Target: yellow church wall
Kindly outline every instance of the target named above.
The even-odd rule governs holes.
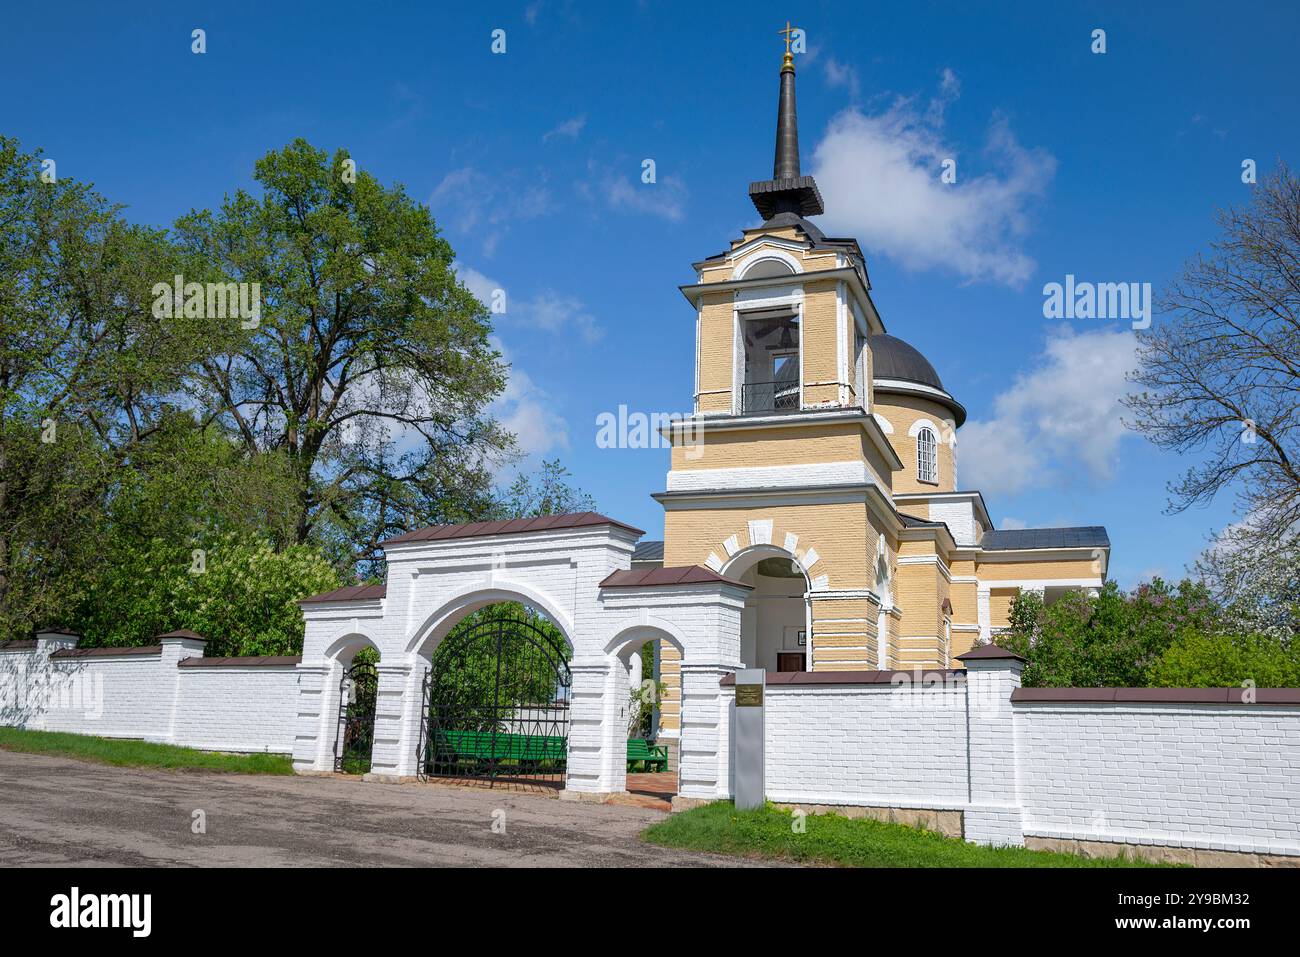
[[[980,580],[985,582],[1046,580],[1080,578],[1101,578],[1100,558],[1081,560],[1001,561],[979,563],[977,573]]]
[[[661,689],[662,694],[659,702],[660,728],[674,730],[680,729],[681,673],[680,669],[681,657],[676,648],[664,641],[660,641],[658,646]]]
[[[668,510],[665,514],[665,566],[705,564],[711,552],[726,560],[725,541],[735,534],[740,549],[750,546],[747,523],[751,520],[772,520],[772,545],[782,546],[787,532],[798,535],[798,549],[801,554],[811,547],[816,550],[818,561],[809,572],[814,577],[827,576],[830,589],[867,589],[867,543],[876,541],[864,503],[842,503],[772,507]]]
[[[814,640],[813,646],[814,670],[870,670],[876,668],[877,606],[867,599],[815,599],[812,604]]]
[[[959,630],[954,627],[951,638],[950,647],[950,653],[951,657],[947,667],[954,668],[963,668],[963,663],[957,660],[959,656],[971,650],[978,638],[978,632],[973,630]]]
[[[700,308],[699,349],[698,359],[699,379],[699,407],[701,412],[731,412],[732,406],[734,329],[733,301],[729,292],[717,295],[705,294]]]
[[[793,226],[787,226],[772,228],[760,226],[743,230],[741,238],[731,242],[732,250],[760,236],[770,236],[783,239],[801,242],[805,241],[805,237],[802,232]]]
[[[841,265],[839,256],[835,251],[804,249],[795,253],[804,272],[814,272],[835,269]],[[702,267],[700,278],[701,283],[729,282],[737,277],[737,265],[749,262],[754,255],[762,255],[764,249],[760,247],[736,263],[720,262]],[[748,231],[739,239],[731,243],[734,250],[759,235],[765,235],[801,243],[807,239],[794,228],[784,228],[775,232],[765,231]]]
[[[839,600],[813,601],[813,666],[815,670],[854,671],[878,668],[876,658],[876,611],[874,605],[864,600],[859,607],[848,608],[851,602]],[[680,729],[680,710],[681,688],[680,655],[673,646],[660,642],[660,679],[662,686],[662,696],[659,704],[661,729],[674,731]]]
[[[887,419],[893,431],[887,438],[904,465],[903,471],[894,474],[894,492],[899,493],[955,491],[955,457],[947,439],[952,433],[954,422],[951,413],[937,403],[924,399],[897,395],[876,391],[872,411]],[[913,424],[922,419],[928,419],[938,427],[939,433],[936,437],[937,471],[938,483],[921,482],[917,477],[916,438],[908,434]],[[912,514],[912,502],[906,508]]]
[[[710,430],[706,422],[701,445],[677,444],[671,452],[671,468],[677,470],[765,467],[780,465],[797,465],[864,460],[880,485],[887,489],[893,487],[890,466],[859,423],[841,422],[822,425],[811,424],[793,428],[726,430]]]
[[[809,282],[804,285],[805,295],[802,317],[802,338],[803,394],[805,407],[839,404],[838,350],[839,340],[837,324],[839,313],[836,294],[837,282]]]
[[[973,624],[978,623],[978,592],[977,585],[973,582],[956,581],[951,583],[949,587],[949,599],[953,609],[952,617],[953,623],[962,623]]]
[[[990,614],[990,626],[995,629],[1009,626],[1009,618],[1012,602],[1019,592],[1019,588],[995,588],[990,590],[989,606]]]
[[[811,272],[838,268],[840,263],[838,254],[821,251],[807,250],[802,255],[802,265],[806,271]]]

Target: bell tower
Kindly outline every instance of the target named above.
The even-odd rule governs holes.
[[[813,177],[802,173],[799,154],[794,61],[786,28],[786,50],[780,67],[773,177],[749,184],[748,194],[762,221],[732,241],[727,249],[693,264],[697,281],[680,288],[695,314],[694,414],[666,429],[673,445],[665,490],[654,497],[665,507],[664,565],[702,564],[752,586],[742,633],[742,658],[748,666],[774,671],[878,667],[879,566],[889,566],[897,525],[891,501],[893,477],[903,466],[874,414],[869,337],[883,333],[861,248],[855,239],[829,237],[808,218],[824,213],[824,202]],[[675,671],[665,651],[663,728],[672,729]]]

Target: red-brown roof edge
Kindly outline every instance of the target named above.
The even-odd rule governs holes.
[[[644,569],[618,570],[611,573],[599,583],[599,587],[605,588],[620,587],[669,587],[677,585],[694,584],[723,583],[748,589],[753,587],[743,582],[723,576],[705,567],[696,565]]]
[[[1060,703],[1064,702],[1121,704],[1128,703],[1227,704],[1247,705],[1254,704],[1300,705],[1300,688],[1248,689],[1254,697],[1253,702],[1248,700],[1247,690],[1240,687],[1218,688],[1098,688],[1064,687],[1060,688],[1021,688],[1013,690],[1010,700],[1021,703]]]
[[[601,525],[612,525],[634,533],[639,537],[645,534],[644,530],[593,511],[513,519],[435,526],[412,530],[381,542],[381,546],[414,542],[458,538],[482,537],[506,534],[518,534]]]
[[[889,670],[819,671],[780,672],[766,671],[765,684],[769,686],[788,685],[848,684],[893,684],[899,676],[904,676],[910,681],[914,681],[917,674],[916,670],[897,669]],[[924,683],[928,677],[933,680],[952,679],[959,685],[967,679],[966,669],[925,668],[920,671],[920,687],[926,687]],[[720,681],[720,686],[729,687],[736,683],[734,673],[724,676]]]
[[[202,641],[207,643],[207,639],[193,631],[188,629],[178,629],[173,631],[162,634],[156,636],[157,639],[174,638],[178,638]]]
[[[346,586],[299,600],[298,604],[325,602],[332,602],[376,600],[386,597],[386,584],[363,584]]]
[[[178,667],[189,668],[251,667],[295,666],[301,662],[301,655],[297,656],[258,656],[205,658],[195,657],[182,659],[177,663]]]
[[[961,661],[972,660],[1017,660],[1025,663],[1025,658],[1014,652],[993,644],[978,646],[956,658]]]

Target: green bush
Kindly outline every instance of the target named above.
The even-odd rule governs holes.
[[[1266,635],[1220,635],[1188,630],[1169,646],[1151,668],[1148,676],[1150,685],[1165,687],[1239,687],[1248,681],[1261,688],[1282,687],[1300,687],[1300,645]]]
[[[313,545],[289,545],[278,552],[268,543],[228,533],[206,544],[200,572],[190,548],[155,540],[126,552],[104,573],[72,623],[86,635],[85,645],[119,646],[148,644],[156,634],[180,628],[188,628],[208,638],[207,656],[282,655],[301,653],[304,626],[298,600],[339,586],[338,574]]]
[[[996,643],[1027,658],[1022,682],[1029,687],[1139,687],[1149,685],[1148,672],[1174,642],[1189,630],[1211,635],[1219,629],[1222,613],[1203,586],[1185,579],[1176,588],[1158,578],[1126,594],[1113,582],[1107,582],[1095,597],[1080,591],[1070,591],[1049,606],[1034,592],[1022,592],[1012,604],[1009,629],[995,636]]]

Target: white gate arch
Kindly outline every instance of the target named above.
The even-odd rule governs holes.
[[[623,655],[632,628],[658,631],[682,651],[684,694],[679,793],[685,797],[713,799],[730,795],[726,699],[718,682],[739,666],[740,618],[747,587],[699,566],[630,572],[631,553],[642,531],[593,512],[530,519],[436,527],[405,534],[384,543],[389,575],[386,585],[350,586],[302,602],[306,628],[299,686],[300,716],[294,754],[294,767],[302,773],[324,773],[330,651],[348,634],[364,634],[381,652],[371,778],[392,781],[412,780],[417,772],[424,671],[436,645],[467,614],[494,602],[514,600],[534,607],[554,622],[570,644],[572,680],[567,792],[594,798],[625,789],[627,665]]]

